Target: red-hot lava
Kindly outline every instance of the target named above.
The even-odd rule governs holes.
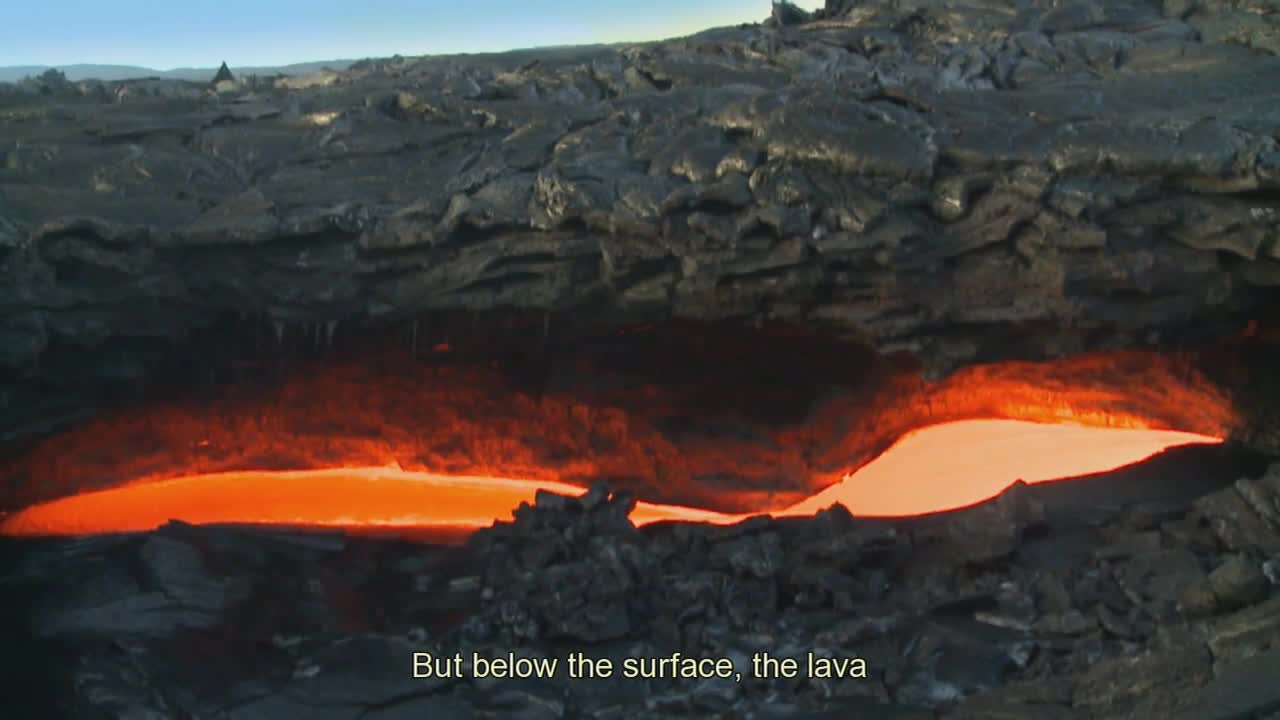
[[[581,494],[582,488],[563,483],[477,476],[450,476],[391,468],[341,468],[297,471],[237,471],[175,478],[80,494],[31,507],[0,522],[0,534],[23,535],[86,534],[149,530],[175,518],[194,523],[249,523],[303,526],[472,529],[510,518],[513,507],[533,500],[538,489],[573,495]],[[1177,445],[1221,442],[1218,438],[1176,431],[1106,428],[1009,420],[971,420],[950,422],[912,432],[884,454],[832,486],[795,505],[768,513],[777,516],[809,515],[838,503],[862,516],[902,516],[956,509],[993,497],[1015,481],[1043,482],[1123,467]],[[640,502],[631,516],[636,525],[673,520],[729,524],[749,516],[674,505]]]
[[[494,374],[480,367],[426,366],[407,373],[367,364],[333,364],[294,374],[277,389],[137,409],[46,439],[0,473],[26,492],[25,508],[0,520],[0,534],[71,534],[149,529],[173,518],[198,523],[230,522],[361,527],[475,528],[510,516],[511,510],[541,488],[574,494],[598,477],[641,497],[634,518],[639,523],[670,519],[731,523],[747,514],[804,515],[839,502],[860,515],[911,515],[961,507],[989,498],[1016,480],[1039,482],[1109,470],[1143,460],[1173,445],[1221,442],[1236,423],[1228,398],[1186,367],[1156,354],[1125,353],[1088,356],[1050,363],[1006,363],[968,368],[935,385],[898,373],[874,377],[875,392],[835,391],[812,406],[803,420],[778,423],[723,412],[687,419],[687,387],[602,382],[535,394],[510,392]]]

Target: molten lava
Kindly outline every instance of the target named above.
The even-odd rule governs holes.
[[[389,468],[363,468],[290,471],[241,471],[189,476],[80,494],[31,507],[0,521],[0,535],[65,535],[149,530],[173,518],[192,523],[248,523],[351,527],[476,528],[511,518],[511,510],[523,502],[532,502],[538,488],[566,494],[581,494],[582,488],[562,483],[471,476],[451,476]],[[862,516],[905,516],[954,509],[989,499],[1017,480],[1036,483],[1110,470],[1138,462],[1175,445],[1221,442],[1219,438],[1176,431],[1094,427],[1009,420],[971,420],[945,423],[910,433],[879,457],[832,486],[795,505],[772,513],[776,516],[808,515],[837,503]],[[640,502],[631,517],[639,525],[667,519],[728,524],[747,516],[672,505]]]
[[[265,381],[218,383],[197,397],[184,386],[45,438],[0,463],[0,534],[55,534],[143,530],[174,518],[196,523],[257,523],[361,527],[476,528],[504,518],[541,488],[572,495],[600,479],[641,499],[633,517],[639,524],[666,519],[729,522],[751,514],[804,515],[839,502],[860,515],[901,516],[958,508],[989,498],[1018,479],[1031,483],[1104,471],[1137,462],[1174,445],[1221,442],[1239,424],[1232,403],[1220,389],[1199,375],[1188,357],[1138,352],[1099,353],[1046,362],[1006,362],[965,368],[934,384],[893,363],[859,364],[851,351],[786,336],[740,340],[693,331],[651,329],[602,340],[607,352],[594,353],[570,342],[553,375],[530,379],[530,359],[489,360],[437,343],[440,356],[423,358],[362,348],[298,365]]]
[[[838,503],[860,516],[906,516],[956,509],[990,499],[1018,480],[1033,484],[1110,471],[1142,461],[1170,448],[1183,445],[1222,443],[1221,438],[1178,431],[1125,428],[1101,428],[1070,424],[1047,424],[1013,420],[971,420],[946,423],[907,434],[884,454],[838,483],[783,511],[789,515],[808,515]]]

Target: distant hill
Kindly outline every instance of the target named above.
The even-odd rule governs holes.
[[[123,65],[73,64],[62,66],[48,66],[32,65],[0,67],[0,82],[14,82],[29,76],[37,76],[50,69],[56,69],[62,72],[72,81],[95,79],[107,81],[154,77],[200,81],[208,81],[217,73],[217,67],[203,68],[180,68],[162,71],[151,68]],[[325,69],[342,70],[353,64],[356,60],[334,60],[269,67],[244,67],[230,66],[235,75],[301,75]]]

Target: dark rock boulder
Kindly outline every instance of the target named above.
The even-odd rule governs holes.
[[[226,82],[234,83],[236,79],[225,62],[223,62],[214,77],[211,81],[211,85],[217,86],[219,83]]]

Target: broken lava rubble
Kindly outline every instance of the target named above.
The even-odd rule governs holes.
[[[1280,464],[1256,480],[1245,479],[1192,501],[1136,503],[1104,513],[1049,513],[1039,487],[1016,485],[992,501],[955,513],[896,521],[857,519],[837,507],[805,519],[755,518],[731,527],[663,523],[638,530],[627,517],[635,501],[598,486],[579,499],[543,493],[513,518],[451,546],[330,534],[172,524],[138,536],[7,543],[3,551],[18,562],[0,589],[28,606],[6,616],[18,638],[6,646],[9,686],[37,697],[12,700],[21,717],[385,720],[396,718],[881,718],[906,719],[1119,718],[1245,719],[1280,710]],[[678,651],[690,657],[732,658],[744,680],[569,679],[566,675],[537,679],[413,678],[413,653],[543,657],[664,657]],[[776,657],[860,657],[869,664],[866,679],[756,679],[748,659],[762,650]]]

